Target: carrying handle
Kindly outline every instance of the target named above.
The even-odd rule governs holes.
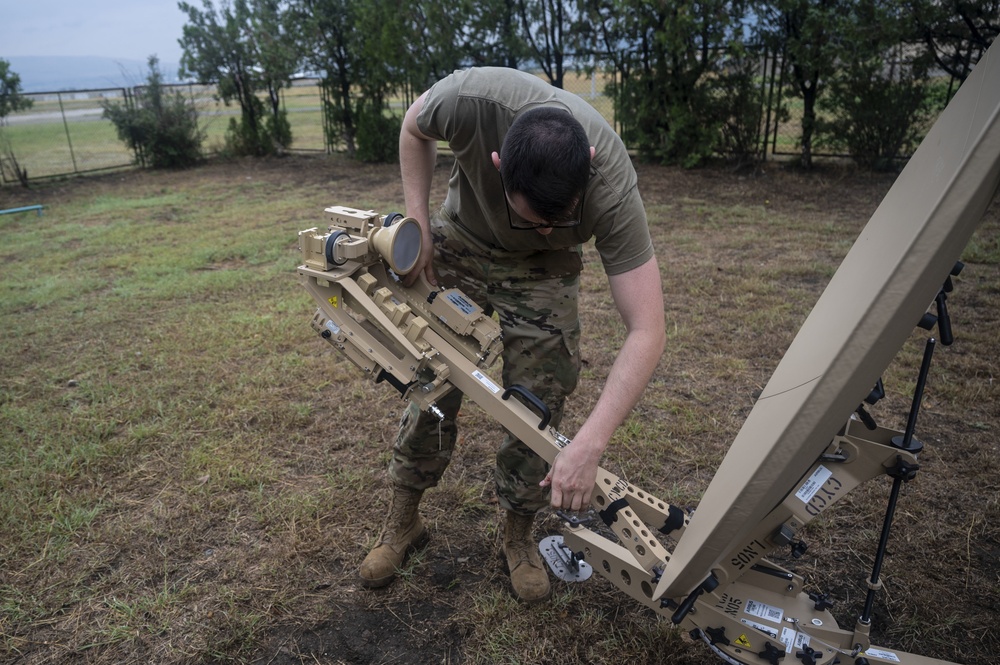
[[[540,424],[538,426],[538,430],[544,430],[551,419],[551,412],[542,400],[536,396],[523,386],[515,384],[507,388],[502,395],[502,399],[506,401],[512,394],[520,396],[527,404],[527,405],[537,411],[541,418]]]

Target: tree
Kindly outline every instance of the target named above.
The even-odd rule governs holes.
[[[9,114],[16,111],[29,109],[34,104],[32,99],[24,97],[21,91],[21,85],[20,76],[11,70],[9,61],[0,58],[0,120],[4,119]]]
[[[481,0],[474,3],[468,24],[469,29],[462,50],[470,63],[482,66],[503,66],[516,69],[530,54],[529,47],[518,28],[517,6],[520,0]]]
[[[927,61],[918,50],[905,46],[913,37],[911,26],[899,0],[857,0],[851,10],[840,14],[832,27],[841,36],[837,69],[830,78],[826,95],[819,103],[827,118],[817,124],[818,136],[822,142],[848,150],[856,162],[863,167],[878,170],[892,169],[899,157],[915,149],[923,122],[929,114],[927,99]]]
[[[517,10],[524,38],[535,60],[554,87],[564,88],[566,48],[573,32],[573,25],[578,13],[572,5],[561,0],[516,0]]]
[[[740,0],[666,0],[655,4],[634,0],[588,0],[582,29],[590,43],[603,46],[612,56],[618,80],[608,89],[616,101],[616,115],[624,120],[621,132],[626,144],[637,149],[642,158],[691,167],[701,163],[712,155],[720,137],[720,126],[728,111],[713,92],[713,80],[721,70],[727,44],[741,39],[741,23],[746,9]],[[621,44],[634,45],[630,50],[622,50]]]
[[[323,72],[322,88],[324,96],[324,124],[327,142],[331,148],[336,134],[343,140],[349,156],[355,157],[357,125],[353,100],[353,91],[361,77],[359,39],[364,38],[357,29],[361,3],[357,0],[297,0],[291,8],[294,23],[308,66]]]
[[[630,76],[633,63],[633,59],[627,55],[629,51],[622,46],[628,43],[627,33],[631,31],[631,21],[620,15],[618,4],[613,0],[583,0],[580,20],[574,33],[581,52],[588,52],[593,55],[599,54],[610,63],[609,68],[612,72],[626,79]]]
[[[268,97],[270,112],[267,120],[269,133],[279,146],[288,147],[293,142],[286,112],[281,109],[281,91],[292,77],[300,63],[297,46],[289,24],[291,19],[280,0],[255,0],[252,4],[247,37],[259,66],[259,73]]]
[[[405,34],[405,21],[399,10],[399,3],[389,0],[370,0],[359,3],[356,27],[363,36],[358,45],[357,70],[360,76],[357,87],[360,94],[355,106],[358,123],[358,141],[356,157],[361,161],[374,162],[398,162],[399,135],[402,121],[400,116],[391,112],[389,105],[390,98],[403,87],[406,53],[400,36]]]
[[[5,118],[12,112],[29,109],[34,104],[32,99],[24,97],[21,91],[20,76],[11,70],[9,61],[0,58],[0,130],[6,126]],[[27,171],[20,166],[6,132],[2,132],[0,142],[0,169],[9,169],[23,186],[28,187]],[[0,175],[5,171],[0,170]]]
[[[468,43],[477,39],[466,34],[467,17],[471,17],[472,24],[477,26],[489,18],[490,0],[480,4],[470,0],[443,0],[439,2],[415,0],[407,3],[408,15],[406,22],[405,33],[408,43],[406,49],[409,56],[406,79],[415,90],[422,91],[461,66],[469,53]],[[492,51],[492,45],[479,44],[486,47],[483,52]]]
[[[114,125],[119,138],[134,152],[139,163],[156,168],[180,168],[190,166],[200,161],[203,135],[199,129],[197,111],[179,92],[171,93],[164,89],[156,55],[148,58],[149,73],[146,85],[135,89],[134,98],[130,104],[106,101],[102,104],[104,117],[109,118]]]
[[[408,101],[413,90],[422,91],[464,63],[495,64],[506,58],[508,42],[497,16],[488,11],[504,0],[486,0],[477,4],[471,0],[447,0],[436,2],[400,2],[393,0],[295,0],[292,6],[298,33],[310,66],[323,74],[325,125],[329,145],[343,143],[349,156],[368,161],[391,161],[398,157],[399,114],[390,111],[389,100],[400,94]]]
[[[280,92],[297,67],[295,49],[285,25],[282,3],[277,0],[227,0],[218,11],[210,0],[204,0],[204,11],[182,1],[178,6],[188,15],[189,23],[184,26],[180,42],[184,50],[181,61],[182,75],[193,75],[203,82],[216,81],[221,99],[227,104],[235,100],[241,108],[240,121],[231,120],[227,140],[228,146],[237,154],[263,155],[275,152],[290,145],[291,137],[285,113],[280,107]],[[265,90],[270,102],[270,115],[257,94]]]
[[[801,99],[803,108],[801,124],[801,146],[800,163],[805,168],[812,167],[813,143],[817,127],[817,103],[827,82],[836,69],[839,45],[833,28],[839,15],[850,10],[851,0],[773,0],[757,4],[760,20],[759,29],[762,40],[774,52],[782,54],[786,70],[789,74],[787,93]]]
[[[459,67],[476,66],[502,66],[517,68],[529,55],[529,48],[522,36],[518,11],[519,0],[414,0],[408,3],[404,27],[406,54],[405,75],[408,85],[421,92]]]
[[[906,7],[920,38],[925,44],[937,65],[960,83],[964,80],[995,38],[1000,34],[1000,0],[906,0]]]

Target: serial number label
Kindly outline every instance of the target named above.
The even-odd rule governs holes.
[[[472,373],[472,376],[490,391],[495,394],[499,393],[501,389],[484,374],[477,370]]]
[[[823,466],[819,466],[796,493],[795,497],[808,504],[815,495],[833,474],[830,470]]]
[[[745,613],[765,620],[777,623],[781,621],[783,617],[783,609],[772,606],[749,599],[748,599],[744,608]]]
[[[796,496],[806,504],[806,512],[813,516],[817,516],[827,507],[838,499],[840,491],[843,487],[843,483],[834,476],[831,471],[821,465],[810,477],[796,493]]]

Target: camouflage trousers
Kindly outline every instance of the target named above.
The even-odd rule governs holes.
[[[503,332],[502,385],[522,385],[545,402],[552,414],[551,425],[558,428],[566,398],[576,387],[580,365],[579,351],[580,325],[577,307],[582,256],[580,248],[539,252],[510,252],[485,246],[441,210],[430,219],[435,251],[435,270],[442,287],[460,289],[488,312],[497,314]],[[402,416],[389,467],[390,479],[400,485],[422,490],[437,484],[449,463],[457,438],[456,420],[464,396],[455,389],[436,403],[445,416],[442,422],[411,403]],[[509,432],[496,453],[495,480],[500,507],[522,514],[533,514],[548,504],[548,491],[538,486],[548,471],[548,464]]]

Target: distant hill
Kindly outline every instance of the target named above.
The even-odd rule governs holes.
[[[148,74],[148,62],[142,61],[91,56],[74,57],[60,56],[1,56],[10,63],[10,69],[21,77],[21,90],[26,93],[136,86],[145,82]],[[166,83],[177,82],[178,63],[159,62],[159,68]]]

